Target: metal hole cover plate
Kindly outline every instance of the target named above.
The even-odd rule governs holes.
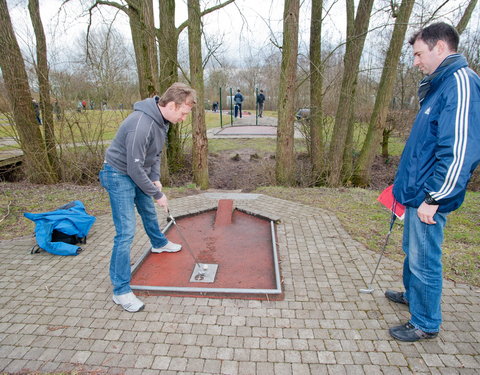
[[[190,282],[194,283],[197,282],[208,283],[212,283],[214,282],[218,267],[218,264],[206,264],[202,263],[200,264],[195,264],[194,267],[190,280]],[[204,265],[208,266],[208,270],[204,270],[203,266],[206,266]]]

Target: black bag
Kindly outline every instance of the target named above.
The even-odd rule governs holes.
[[[86,237],[80,237],[76,234],[70,235],[64,233],[55,229],[54,229],[52,233],[52,242],[62,242],[74,245],[79,244],[86,244]]]

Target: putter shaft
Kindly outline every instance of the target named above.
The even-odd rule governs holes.
[[[185,246],[192,257],[195,263],[198,268],[200,276],[205,274],[205,272],[198,261],[188,243],[182,232],[176,222],[173,216],[171,215],[169,209],[168,211],[169,219],[172,221],[177,230],[185,245]]]
[[[392,210],[392,214],[390,222],[389,232],[388,232],[380,255],[378,260],[370,282],[368,285],[368,288],[362,289],[359,290],[360,293],[371,293],[375,290],[372,286],[374,280],[381,261],[386,249],[389,239],[390,235],[391,235],[396,217],[395,213]]]

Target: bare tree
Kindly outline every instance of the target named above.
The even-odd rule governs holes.
[[[384,130],[390,102],[392,98],[395,81],[396,72],[401,53],[403,43],[409,20],[415,0],[402,0],[398,13],[396,13],[395,4],[392,3],[392,14],[396,19],[394,28],[385,60],[381,78],[377,93],[373,112],[371,116],[367,135],[362,148],[352,179],[353,183],[358,186],[368,186],[370,179],[370,171]]]
[[[38,0],[29,0],[28,7],[36,39],[36,43],[37,61],[35,66],[39,85],[40,95],[40,107],[42,115],[42,121],[45,131],[45,142],[49,159],[54,171],[58,174],[58,160],[55,137],[54,125],[50,92],[49,71],[47,59],[47,48],[45,35],[41,18]]]
[[[320,177],[324,170],[324,162],[323,117],[322,104],[323,94],[322,96],[323,84],[323,64],[321,58],[321,40],[323,0],[312,0],[311,9],[310,42],[310,114],[309,118],[310,128],[310,149],[313,175],[316,181],[320,181]]]
[[[196,184],[202,189],[207,189],[209,185],[208,170],[208,141],[206,131],[204,104],[204,93],[203,70],[201,47],[201,13],[199,0],[188,0],[188,34],[189,48],[190,70],[190,78],[192,87],[197,91],[197,102],[192,111],[192,138],[193,142],[192,153],[193,177]]]
[[[478,2],[478,0],[470,0],[467,7],[466,7],[464,12],[461,18],[456,27],[456,31],[457,30],[459,34],[462,34],[465,30],[469,22],[475,8]]]
[[[127,86],[127,82],[132,72],[131,66],[132,60],[127,52],[123,36],[113,27],[101,27],[90,32],[88,39],[84,35],[80,36],[78,41],[80,53],[77,56],[76,71],[90,86],[95,88],[95,94],[89,93],[88,96],[97,103],[104,101],[108,103],[131,103],[130,98],[125,96]]]
[[[159,9],[160,27],[156,30],[160,53],[160,69],[159,84],[160,92],[164,92],[171,84],[178,81],[178,41],[180,32],[175,25],[175,0],[159,1]],[[182,147],[180,127],[176,126],[170,127],[167,135],[168,139],[167,153],[162,153],[162,183],[168,186],[170,173],[180,169],[183,164],[184,157]]]
[[[129,22],[136,59],[140,97],[143,99],[159,92],[158,77],[158,56],[156,46],[154,21],[153,6],[152,0],[125,0],[125,4],[113,1],[95,0],[88,10],[91,18],[94,9],[100,5],[105,5],[113,7],[125,13],[129,18]],[[90,21],[89,28],[92,26]]]
[[[294,134],[294,127],[296,80],[298,45],[299,15],[299,11],[300,7],[299,0],[285,0],[283,18],[283,34],[282,57],[279,94],[278,99],[278,121],[277,136],[276,159],[276,180],[278,184],[290,186],[294,184],[295,175]]]
[[[7,5],[6,0],[0,0],[0,67],[2,71],[6,87],[13,110],[13,116],[16,129],[18,130],[20,145],[24,154],[24,163],[27,178],[32,182],[37,183],[46,183],[48,184],[57,182],[57,175],[50,162],[39,125],[36,120],[28,80],[22,55],[14,33]]]
[[[356,18],[354,15],[354,0],[347,0],[347,36],[346,49],[344,59],[344,70],[339,101],[335,117],[335,124],[332,139],[330,144],[329,157],[330,162],[328,180],[328,184],[332,186],[338,186],[342,181],[342,170],[344,166],[345,154],[348,154],[351,147],[347,142],[351,140],[352,126],[354,103],[358,72],[360,60],[368,28],[372,8],[374,0],[360,0],[358,5]]]
[[[153,13],[152,0],[125,0],[126,5],[114,1],[96,0],[89,10],[90,14],[97,5],[106,5],[114,7],[126,13],[129,18],[135,52],[141,97],[151,96],[152,94],[164,92],[172,83],[178,81],[178,42],[180,33],[188,26],[188,19],[179,26],[175,28],[175,0],[159,0],[159,10],[160,28],[155,29],[153,23]],[[162,183],[168,186],[169,178],[169,169],[177,170],[182,159],[181,136],[178,127],[173,126],[169,128],[167,153],[162,153]],[[201,17],[217,10],[235,1],[236,0],[226,0],[226,1],[206,9],[200,13]],[[158,43],[160,55],[157,59],[155,36]]]
[[[175,0],[160,0],[159,5],[160,26],[156,32],[159,45],[160,55],[160,90],[162,92],[179,79],[178,76],[179,65],[178,58],[178,47],[179,37],[182,31],[189,26],[189,19],[184,21],[177,28],[175,25]],[[162,162],[162,170],[165,171],[166,162],[165,157],[168,161],[168,168],[173,171],[177,170],[181,167],[183,158],[180,128],[175,126],[169,128],[167,153]],[[226,0],[226,1],[206,9],[200,12],[200,18],[222,8],[236,0]],[[201,40],[196,48],[201,49]]]

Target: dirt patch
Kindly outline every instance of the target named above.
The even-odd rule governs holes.
[[[275,161],[271,153],[258,154],[254,149],[242,149],[233,151],[223,151],[209,157],[209,171],[211,187],[216,189],[241,190],[245,192],[251,191],[260,186],[265,186],[274,184],[274,175]]]
[[[209,155],[209,172],[210,188],[226,190],[240,190],[244,192],[249,192],[259,187],[275,185],[275,153],[257,153],[256,149],[247,148],[233,150],[223,151]],[[378,190],[382,189],[392,183],[398,163],[398,158],[392,158],[386,161],[381,157],[377,157],[372,170],[372,181],[370,188]],[[314,185],[310,172],[310,164],[307,154],[298,154],[296,162],[296,185],[299,187],[310,187]],[[184,186],[192,181],[191,170],[191,160],[188,159],[183,171],[174,175],[172,179],[172,185],[177,186]]]
[[[224,151],[209,155],[209,166],[210,188],[226,190],[240,190],[244,192],[249,192],[259,187],[275,185],[275,153],[257,153],[256,149],[248,148]],[[368,188],[376,190],[382,190],[393,182],[399,161],[399,156],[386,159],[378,155],[374,161],[371,173],[371,182]],[[298,154],[296,162],[296,186],[301,187],[310,187],[314,185],[310,173],[310,163],[306,154]],[[191,160],[187,159],[184,171],[173,175],[172,186],[184,186],[192,181],[191,168]],[[469,191],[480,191],[480,168],[478,168],[469,185]]]

